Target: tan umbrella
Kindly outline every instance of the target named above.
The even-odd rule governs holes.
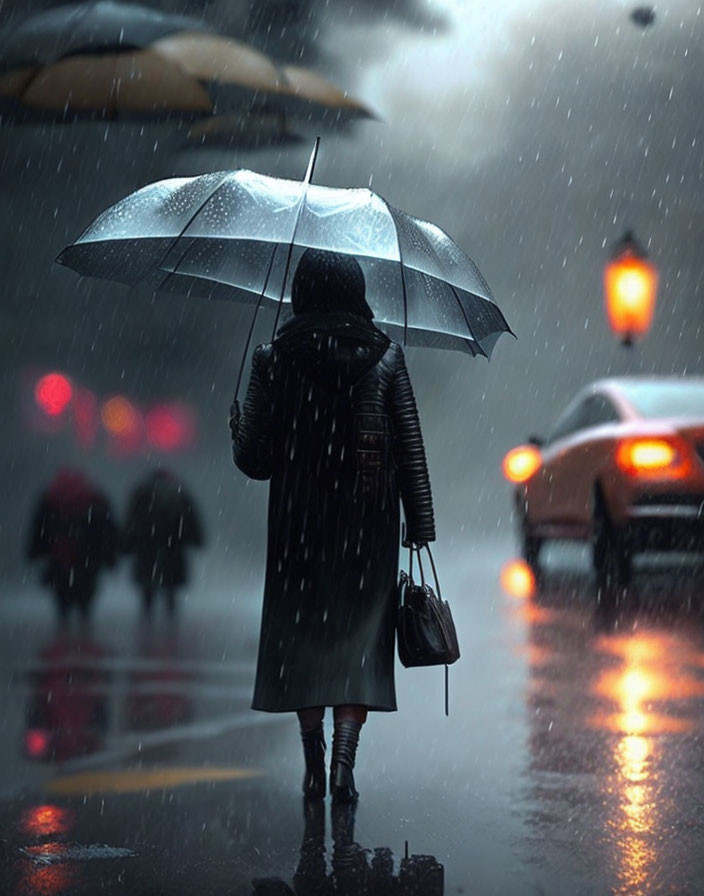
[[[110,54],[69,56],[32,73],[25,80],[16,69],[0,77],[0,94],[13,97],[29,108],[46,111],[77,113],[101,112],[105,117],[113,117],[121,112],[134,113],[163,113],[169,111],[188,113],[207,113],[212,111],[212,103],[206,89],[174,63],[151,50],[138,50],[133,52]],[[8,92],[15,87],[15,93]]]
[[[97,0],[52,9],[36,15],[9,33],[0,44],[0,99],[17,111],[52,113],[65,119],[75,115],[163,114],[170,111],[185,114],[230,113],[242,110],[318,118],[337,120],[372,116],[363,104],[311,70],[295,66],[281,67],[267,55],[235,39],[214,34],[196,20],[165,15],[134,4]],[[232,130],[232,121],[220,120],[211,131],[197,132],[195,139]],[[237,121],[234,130],[243,130]]]
[[[323,106],[343,111],[359,117],[375,117],[371,111],[358,100],[309,69],[293,66],[286,66],[282,69],[288,86],[282,91],[292,95],[297,98]]]
[[[245,87],[252,90],[279,91],[286,79],[277,65],[266,55],[235,39],[194,32],[182,32],[167,36],[154,42],[150,48],[176,63],[187,73],[200,81]]]
[[[247,91],[240,94],[240,98],[251,104],[252,98],[250,91],[261,93],[278,108],[286,109],[292,99],[334,110],[340,110],[353,117],[374,117],[364,105],[316,73],[306,68],[291,66],[280,67],[268,56],[233,38],[198,32],[180,32],[157,40],[150,47],[178,64],[189,74],[207,84],[215,98],[215,105],[225,107],[236,98],[236,94],[219,92],[218,87],[243,88]]]
[[[266,145],[273,144],[282,145],[302,142],[302,136],[291,132],[288,128],[286,115],[282,112],[252,111],[242,111],[209,116],[196,121],[190,128],[187,135],[187,142],[193,146],[210,146],[223,145],[254,149]]]

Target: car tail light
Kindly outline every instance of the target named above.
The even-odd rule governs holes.
[[[542,464],[542,457],[540,451],[533,445],[523,445],[513,449],[506,454],[503,460],[502,467],[503,474],[508,481],[516,483],[525,482],[535,474]]]
[[[616,464],[626,474],[643,478],[662,478],[675,479],[685,477],[689,471],[687,446],[671,439],[655,438],[651,439],[630,439],[619,443],[616,454]]]

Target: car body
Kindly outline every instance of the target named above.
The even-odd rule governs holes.
[[[592,542],[596,571],[606,573],[606,567],[616,561],[620,579],[628,579],[632,554],[649,550],[704,550],[704,377],[625,377],[600,380],[582,389],[556,421],[547,440],[534,440],[540,450],[539,459],[516,491],[516,507],[525,558],[534,562],[545,539],[574,539]]]

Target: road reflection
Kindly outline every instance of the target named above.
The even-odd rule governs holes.
[[[532,797],[530,849],[548,865],[558,856],[583,865],[582,872],[604,890],[621,896],[680,891],[703,879],[704,864],[696,844],[702,833],[700,814],[704,796],[701,768],[704,713],[704,636],[698,597],[704,590],[701,570],[674,577],[672,570],[655,571],[625,597],[617,611],[600,608],[590,575],[542,572],[532,589],[526,587],[521,561],[512,561],[501,571],[502,588],[511,595],[510,613],[524,625],[528,675],[529,755],[527,771]]]
[[[330,807],[332,838],[331,872],[326,871],[325,829],[326,801],[303,802],[305,822],[299,860],[291,887],[280,878],[257,878],[252,881],[254,896],[330,896],[337,894],[352,896],[444,896],[444,868],[432,855],[409,855],[407,842],[405,855],[398,864],[390,847],[363,848],[355,839],[356,806],[335,804]],[[394,864],[398,865],[398,874],[394,873]]]
[[[60,762],[95,752],[104,744],[108,723],[108,690],[111,676],[105,667],[108,651],[85,634],[71,635],[61,632],[57,638],[40,650],[33,668],[28,677],[32,687],[26,710],[26,723],[22,747],[25,758],[39,762]]]
[[[15,896],[33,896],[38,893],[44,896],[58,896],[75,892],[81,881],[76,865],[47,861],[44,857],[60,850],[62,843],[68,839],[75,825],[76,813],[74,809],[50,804],[29,805],[21,814],[18,830],[21,845],[15,844],[14,864],[16,871],[16,886],[12,891]]]
[[[142,636],[139,653],[143,662],[130,673],[129,686],[124,705],[124,723],[127,730],[142,731],[152,731],[172,727],[190,721],[194,714],[194,705],[188,693],[189,686],[193,685],[194,677],[183,665],[184,649],[182,641],[177,631],[168,630],[164,632],[147,627]]]

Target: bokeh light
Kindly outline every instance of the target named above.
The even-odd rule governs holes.
[[[140,417],[138,412],[132,403],[125,396],[116,395],[104,402],[101,411],[101,418],[104,426],[111,435],[124,438],[139,432]]]
[[[41,377],[35,387],[34,394],[37,404],[44,413],[52,417],[60,416],[67,408],[73,396],[73,388],[70,380],[63,374],[56,372],[51,372]]]
[[[525,482],[535,474],[540,467],[542,462],[541,454],[537,447],[530,445],[524,445],[515,448],[508,452],[503,459],[502,470],[505,477],[508,481],[516,483]]]
[[[25,752],[27,756],[33,759],[43,759],[48,755],[50,748],[50,739],[48,734],[44,729],[31,728],[26,731],[24,739]]]
[[[501,569],[500,578],[501,587],[510,596],[524,600],[533,597],[536,591],[536,578],[532,568],[523,560],[515,559],[506,563]]]
[[[155,448],[161,451],[167,452],[179,450],[187,447],[192,443],[195,432],[195,423],[192,411],[185,405],[177,403],[158,405],[147,412],[145,420],[148,442]]]

